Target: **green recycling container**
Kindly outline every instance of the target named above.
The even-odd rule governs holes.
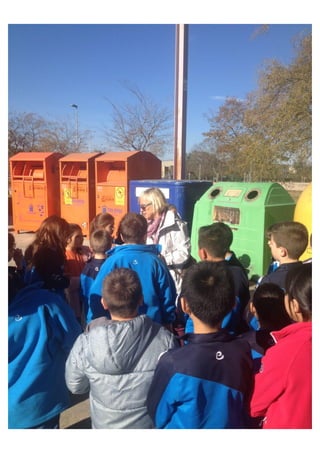
[[[198,250],[198,231],[201,226],[210,224],[214,222],[223,222],[229,225],[233,232],[233,240],[231,248],[236,254],[238,258],[247,270],[249,278],[254,281],[266,273],[272,258],[265,234],[268,227],[275,223],[283,221],[293,221],[295,202],[289,193],[279,183],[265,182],[226,182],[215,182],[195,204],[192,224],[191,245],[192,256],[199,261]]]

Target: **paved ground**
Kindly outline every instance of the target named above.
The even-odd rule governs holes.
[[[72,406],[61,414],[60,419],[60,429],[91,429],[91,425],[89,404],[88,395],[86,394],[84,395],[71,395]]]

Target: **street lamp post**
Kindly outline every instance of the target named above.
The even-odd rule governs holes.
[[[71,107],[75,109],[75,123],[76,139],[76,147],[78,150],[78,105],[76,104],[71,104]]]

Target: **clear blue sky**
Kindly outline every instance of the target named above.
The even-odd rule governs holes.
[[[122,83],[127,82],[138,87],[145,95],[149,96],[159,104],[173,111],[174,103],[175,56],[175,24],[169,24],[109,24],[105,25],[91,24],[54,24],[14,24],[9,26],[8,43],[9,79],[9,112],[33,112],[51,120],[73,120],[75,111],[69,105],[74,103],[78,105],[79,130],[93,130],[93,145],[103,145],[103,128],[110,123],[112,110],[107,98],[116,104],[122,105],[135,100]],[[265,60],[276,58],[287,65],[294,56],[292,38],[298,34],[310,31],[311,25],[270,25],[268,32],[254,36],[254,32],[261,26],[240,24],[220,25],[190,24],[189,28],[188,55],[187,138],[187,151],[203,139],[202,133],[208,131],[208,122],[204,114],[218,109],[228,95],[243,99],[246,94],[256,88],[258,72]]]

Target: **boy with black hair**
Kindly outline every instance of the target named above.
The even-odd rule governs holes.
[[[101,302],[105,310],[109,310],[111,321],[104,317],[94,319],[87,327],[85,332],[78,338],[73,347],[66,363],[66,383],[71,393],[80,394],[90,391],[90,403],[92,428],[109,428],[146,429],[154,427],[152,421],[147,412],[146,403],[146,394],[150,385],[159,355],[169,349],[178,346],[174,335],[159,324],[154,322],[146,315],[138,315],[138,310],[143,302],[142,287],[137,273],[131,269],[125,268],[116,268],[104,278]]]
[[[230,271],[234,284],[235,290],[235,301],[234,306],[223,321],[222,327],[227,328],[231,333],[240,334],[247,330],[247,326],[243,319],[244,310],[250,299],[249,282],[247,274],[242,266],[234,265],[229,264],[225,259],[226,254],[229,250],[230,240],[226,234],[226,229],[219,223],[213,223],[210,225],[199,227],[198,238],[198,252],[199,256],[202,261],[212,261],[217,263],[222,267],[227,267]]]
[[[224,244],[226,251],[225,255],[225,259],[229,265],[233,266],[237,266],[241,268],[245,271],[245,269],[243,265],[237,257],[234,251],[231,250],[231,246],[233,241],[233,234],[232,230],[229,225],[223,222],[214,222],[214,230],[219,233],[221,243]]]
[[[232,336],[221,327],[222,320],[234,305],[234,284],[228,268],[211,261],[202,261],[187,269],[182,282],[181,297],[181,307],[192,319],[195,333],[187,335],[187,344],[181,348],[167,352],[160,357],[148,395],[147,402],[148,411],[154,422],[156,428],[188,428],[193,429],[216,428],[245,428],[250,427],[248,412],[249,401],[253,386],[253,366],[249,343]]]

